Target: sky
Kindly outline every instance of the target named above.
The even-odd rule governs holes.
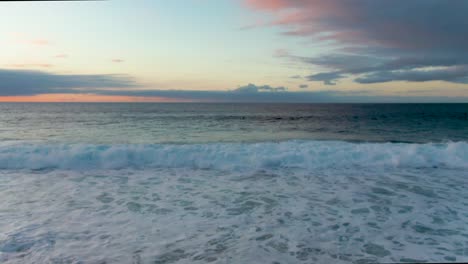
[[[0,101],[112,102],[116,101],[133,102],[468,102],[468,0],[352,0],[153,0],[108,0],[104,1],[0,2]]]

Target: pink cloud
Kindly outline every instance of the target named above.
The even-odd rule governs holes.
[[[48,40],[42,39],[35,39],[33,40],[28,40],[27,42],[31,43],[30,44],[42,46],[46,45],[50,45],[50,42]]]
[[[253,25],[258,27],[269,26],[284,28],[283,34],[292,36],[313,37],[320,37],[322,33],[327,33],[327,40],[333,38],[335,42],[346,44],[361,44],[366,45],[370,43],[389,48],[441,48],[445,49],[454,48],[468,50],[468,38],[466,38],[466,12],[468,12],[468,2],[463,2],[436,0],[432,1],[418,0],[407,1],[347,0],[242,0],[244,4],[252,10],[268,13],[275,17],[270,22]]]
[[[246,0],[246,4],[251,7],[258,9],[271,10],[279,10],[284,8],[288,5],[288,1],[284,0]]]
[[[58,54],[53,57],[57,58],[68,58],[68,55],[66,54]]]
[[[33,45],[40,46],[44,46],[51,45],[51,43],[49,40],[41,38],[32,38],[29,36],[25,34],[15,32],[17,33],[11,33],[10,35],[15,41],[19,43]]]
[[[285,28],[284,35],[297,36],[307,36],[318,37],[322,32],[327,32],[329,37],[334,36],[336,41],[346,41],[350,38],[341,39],[342,36],[358,35],[362,38],[362,34],[357,34],[355,29],[349,29],[340,25],[348,25],[354,20],[359,19],[359,8],[354,7],[354,5],[351,1],[323,0],[244,0],[246,5],[254,10],[270,13],[274,14],[275,18],[268,23],[260,24],[256,26],[276,26]]]

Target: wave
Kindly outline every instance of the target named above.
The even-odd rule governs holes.
[[[21,143],[0,145],[0,169],[66,169],[73,170],[112,169],[179,168],[213,169],[228,170],[254,170],[284,168],[317,169],[334,168],[373,167],[390,167],[431,168],[440,167],[458,169],[468,169],[468,142],[433,143],[423,144],[399,143],[357,143],[333,141],[284,141],[284,142],[252,143],[224,143],[179,145],[173,144],[119,145],[65,144],[35,144]]]

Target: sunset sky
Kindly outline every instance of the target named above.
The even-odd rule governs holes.
[[[179,101],[226,102],[468,102],[468,0],[396,0],[392,1],[366,0],[347,1],[337,0],[140,0],[109,0],[105,1],[22,2],[0,2],[0,101],[93,101],[170,102]]]

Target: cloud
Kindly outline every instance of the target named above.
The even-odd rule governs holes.
[[[343,78],[343,74],[340,72],[323,72],[325,73],[320,73],[307,76],[307,79],[311,81],[322,81],[324,84],[329,85],[335,85],[337,80],[341,78]]]
[[[8,66],[16,68],[35,68],[39,67],[42,68],[49,68],[54,66],[52,64],[44,63],[31,63],[29,64],[9,64]]]
[[[295,76],[291,76],[288,78],[295,79],[300,79],[303,77],[299,75],[293,75]]]
[[[301,92],[296,92],[280,91],[274,92],[270,91],[260,92],[256,90],[244,90],[240,91],[236,90],[224,91],[214,91],[192,90],[152,90],[102,91],[108,95],[146,96],[162,97],[175,99],[199,101],[216,102],[297,102],[321,102],[330,100],[334,101],[339,100],[347,101],[347,93],[344,93],[336,91]]]
[[[415,82],[435,80],[466,83],[467,73],[463,70],[453,70],[452,68],[465,68],[468,64],[468,21],[465,16],[468,12],[468,1],[424,0],[414,0],[410,1],[398,0],[391,1],[369,0],[344,1],[339,0],[243,0],[246,5],[254,10],[270,13],[274,18],[271,22],[257,25],[282,28],[282,34],[289,36],[313,38],[314,43],[321,42],[336,51],[313,57],[294,56],[289,53],[276,54],[276,57],[293,59],[301,63],[319,66],[325,70],[307,77],[312,81],[321,81],[329,85],[335,84],[339,79],[349,76],[354,77],[356,82],[362,83],[392,80],[402,80]],[[424,67],[448,67],[435,71],[419,72]]]
[[[180,90],[166,90],[142,89],[131,77],[124,75],[84,75],[56,74],[39,71],[25,70],[10,70],[0,69],[0,96],[18,96],[48,94],[73,94],[105,96],[144,97],[159,97],[174,101],[226,102],[236,102],[245,103],[250,102],[313,103],[366,102],[467,102],[468,97],[441,97],[419,96],[383,96],[366,91],[360,91],[348,92],[331,90],[327,91],[309,91],[293,92],[284,87],[274,87],[267,85],[260,85],[250,84],[226,91]],[[372,80],[362,80],[362,82],[372,82]],[[300,87],[305,88],[306,84]]]
[[[283,92],[287,91],[287,88],[283,87],[272,87],[268,85],[258,86],[254,84],[250,83],[248,85],[244,86],[242,86],[232,91],[242,93],[249,93],[268,92]]]
[[[112,62],[117,63],[121,63],[125,61],[122,59],[112,59]]]
[[[441,69],[419,70],[395,71],[379,71],[374,73],[368,74],[363,77],[355,79],[357,83],[375,83],[395,81],[403,81],[424,82],[429,81],[440,80],[458,83],[468,83],[468,66],[462,67],[454,67]]]
[[[13,33],[9,35],[16,40],[16,42],[20,43],[25,44],[40,46],[46,46],[51,45],[51,42],[49,40],[41,38],[32,38],[32,37],[25,34],[19,33]]]
[[[300,87],[298,88],[305,89],[309,87],[307,84],[302,84],[298,86]]]
[[[66,54],[58,54],[53,57],[58,58],[63,58],[61,59],[65,58],[68,58],[68,55]]]
[[[139,85],[132,78],[126,75],[116,75],[108,74],[101,75],[97,74],[91,75],[87,75],[57,74],[40,71],[30,70],[22,70],[0,69],[0,95],[6,96],[21,95],[32,95],[46,93],[76,93],[78,88],[90,89],[99,88],[125,88],[136,87]]]
[[[276,51],[275,49],[273,56],[276,57],[280,58],[283,57],[287,57],[291,54],[288,53],[290,52],[284,49],[277,49]]]
[[[332,71],[323,72],[307,76],[310,81],[321,81],[328,85],[334,85],[340,79],[350,75],[357,76],[354,80],[359,83],[371,83],[395,81],[423,82],[428,81],[444,81],[458,83],[467,83],[468,75],[468,56],[441,56],[423,57],[410,56],[394,58],[392,57],[377,57],[357,55],[341,54],[332,54],[311,58],[290,56],[290,58],[306,63],[320,66]]]
[[[47,40],[43,39],[34,39],[32,40],[26,41],[33,45],[44,46],[52,44]]]
[[[332,90],[324,91],[313,91],[293,92],[289,91],[271,92],[246,91],[240,92],[235,90],[225,91],[180,90],[121,90],[117,91],[101,91],[107,95],[143,96],[171,98],[173,100],[185,100],[207,102],[232,102],[247,103],[251,102],[276,103],[353,103],[400,102],[466,102],[468,97],[414,96],[384,96],[365,91],[357,91],[349,92]]]
[[[316,37],[317,39],[330,40],[347,44],[369,44],[400,48],[429,49],[439,48],[446,49],[451,48],[468,50],[468,40],[465,36],[468,31],[468,22],[466,18],[466,13],[468,9],[468,2],[464,1],[429,0],[414,0],[410,1],[400,0],[391,1],[369,0],[344,1],[339,0],[245,0],[246,4],[254,9],[273,13],[276,17],[269,25],[274,26],[286,26],[285,34]]]

